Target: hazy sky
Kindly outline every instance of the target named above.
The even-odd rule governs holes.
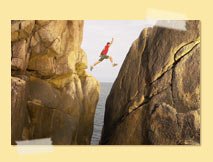
[[[100,53],[104,47],[107,42],[111,41],[112,37],[114,38],[114,41],[107,54],[113,57],[114,62],[118,63],[119,66],[113,67],[108,59],[103,61],[94,68],[92,72],[88,69],[88,73],[92,74],[93,76],[101,82],[114,82],[118,74],[120,68],[134,40],[136,40],[143,29],[143,28],[154,25],[156,21],[138,20],[85,20],[84,23],[84,29],[82,47],[86,53],[88,62],[88,67],[96,62],[99,58]]]

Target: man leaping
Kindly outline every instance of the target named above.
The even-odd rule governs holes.
[[[113,60],[111,56],[107,55],[109,48],[112,44],[113,42],[113,37],[111,41],[112,42],[107,42],[107,43],[102,51],[100,55],[100,59],[96,62],[95,61],[94,65],[90,66],[90,70],[92,71],[94,67],[95,66],[101,62],[105,59],[109,59],[112,64],[113,67],[117,65],[116,63],[113,63]]]

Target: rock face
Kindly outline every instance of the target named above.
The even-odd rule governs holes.
[[[196,144],[200,143],[200,21],[186,21],[186,30],[179,30],[156,26],[144,29],[138,39],[132,45],[128,53],[115,82],[107,99],[104,122],[104,126],[101,139],[100,144],[152,144],[161,145]]]
[[[51,137],[53,144],[90,144],[90,140],[93,132],[93,122],[96,105],[99,97],[99,82],[93,77],[87,74],[85,70],[87,67],[87,59],[85,54],[81,47],[83,32],[83,21],[11,21],[11,62],[12,78],[11,83],[12,91],[11,108],[12,112],[11,125],[11,143],[15,144],[15,140],[34,139]]]

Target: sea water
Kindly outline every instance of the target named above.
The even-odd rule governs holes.
[[[93,133],[91,143],[91,145],[98,145],[101,137],[101,134],[103,126],[104,119],[105,105],[107,97],[109,94],[113,83],[102,83],[104,82],[100,83],[100,95],[98,103],[96,109],[94,121]]]

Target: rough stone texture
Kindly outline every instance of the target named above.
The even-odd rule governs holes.
[[[180,144],[185,144],[187,141],[187,144],[199,144],[200,138],[200,118],[199,114],[197,110],[193,111],[190,111],[186,113],[177,113],[176,109],[164,103],[160,104],[162,105],[156,105],[155,109],[152,113],[150,120],[149,137],[151,144],[155,144],[159,145],[164,144],[173,144],[171,145]]]
[[[51,137],[53,144],[90,144],[93,128],[93,122],[96,105],[99,97],[99,84],[97,80],[86,73],[87,63],[86,53],[81,49],[81,45],[83,32],[83,21],[43,21],[39,20],[33,21],[23,21],[11,21],[11,52],[12,88],[12,122],[12,144],[15,144],[15,140],[32,139]]]
[[[25,131],[29,123],[28,122],[28,116],[26,106],[26,95],[25,91],[26,87],[26,81],[16,77],[11,77],[11,122],[11,143],[14,144],[15,144],[15,140],[27,139],[29,137],[25,136]]]
[[[200,106],[200,21],[186,21],[186,31],[156,26],[144,29],[138,39],[134,41],[128,53],[115,82],[107,99],[104,122],[104,126],[101,139],[100,144],[157,144],[161,145],[178,144],[200,144],[200,116],[199,112]]]
[[[13,43],[12,50],[12,62],[11,60],[12,65],[12,69],[17,70],[15,69],[20,70],[25,70],[26,68],[27,53],[26,48],[26,40],[23,39],[19,41]]]

